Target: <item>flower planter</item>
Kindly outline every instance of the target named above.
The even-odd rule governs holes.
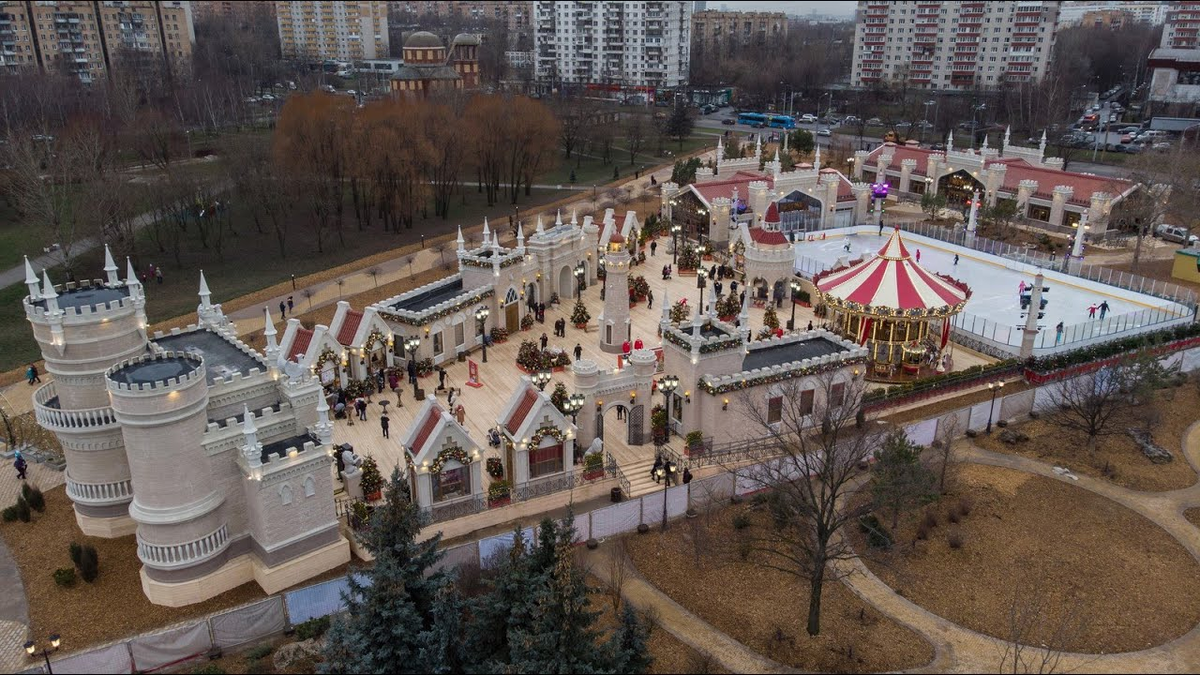
[[[701,258],[705,261],[711,261],[715,258],[710,254],[706,254]]]
[[[587,328],[588,324],[586,323],[574,323],[575,327],[580,330],[584,330]]]
[[[795,300],[794,303],[795,305],[806,308],[812,308],[811,302],[807,302],[798,300]]]
[[[676,273],[680,276],[696,276],[697,273],[695,269],[679,269]]]
[[[379,489],[365,495],[367,502],[374,502],[379,501],[382,497],[382,491],[383,490]]]
[[[589,470],[585,470],[583,473],[583,479],[590,481],[604,476],[604,468]]]
[[[488,498],[488,508],[497,508],[509,505],[511,502],[511,498],[509,495],[508,497],[496,498]]]
[[[737,315],[722,315],[718,318],[723,322],[729,323],[733,322]]]

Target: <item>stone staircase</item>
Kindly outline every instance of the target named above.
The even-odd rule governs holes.
[[[652,455],[651,457],[630,462],[619,462],[620,467],[630,484],[628,497],[632,499],[652,492],[662,490],[662,484],[654,481],[650,473],[654,463],[654,459]]]

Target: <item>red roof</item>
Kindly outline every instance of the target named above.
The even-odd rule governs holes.
[[[1098,192],[1121,194],[1134,185],[1128,180],[1079,173],[1035,166],[1021,158],[1013,157],[1003,158],[988,160],[986,165],[1007,164],[1002,190],[1016,194],[1021,180],[1033,180],[1038,182],[1038,192],[1049,193],[1058,185],[1067,185],[1075,188],[1070,201],[1082,204],[1089,204],[1093,193]],[[872,150],[866,166],[873,169],[879,156],[885,147],[892,153],[892,162],[886,168],[898,170],[903,159],[916,159],[917,163],[914,174],[925,175],[928,157],[936,152],[927,148],[918,148],[888,144],[884,144]]]
[[[429,413],[423,422],[417,435],[414,440],[411,452],[414,458],[420,454],[424,446],[441,418],[442,410],[437,404],[430,407]]]
[[[960,305],[970,296],[969,288],[955,280],[931,273],[912,260],[908,249],[901,238],[897,228],[875,257],[850,266],[819,274],[812,280],[820,292],[837,299],[858,304],[904,310],[934,308]]]
[[[614,230],[613,234],[610,238],[610,243],[623,243],[626,241],[619,231]]]
[[[757,227],[753,227],[749,231],[752,240],[756,243],[764,245],[787,245],[789,242],[785,234],[776,230],[767,230]],[[773,202],[771,208],[775,207]]]
[[[298,362],[297,354],[303,355],[306,354],[313,336],[313,331],[301,328],[297,331],[289,353],[286,358],[294,362]]]
[[[781,222],[780,216],[776,202],[771,202],[767,208],[766,212],[764,215],[764,222],[771,223],[777,223]]]
[[[713,199],[720,197],[732,199],[734,189],[737,188],[739,198],[746,199],[749,195],[749,183],[756,181],[766,181],[769,187],[773,187],[774,178],[756,172],[738,171],[728,178],[700,183],[695,183],[691,185],[700,195],[704,201],[711,205]]]
[[[349,310],[346,315],[337,337],[338,343],[344,346],[352,346],[352,342],[357,332],[363,317],[363,313],[355,310]]]
[[[538,393],[527,387],[525,393],[517,406],[509,418],[505,426],[510,434],[515,434],[523,423],[531,410],[538,397]]]

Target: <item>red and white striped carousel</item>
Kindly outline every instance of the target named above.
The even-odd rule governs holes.
[[[876,256],[817,274],[813,280],[820,301],[829,310],[828,321],[835,331],[867,347],[873,366],[868,373],[869,379],[884,380],[905,379],[940,371],[944,362],[940,358],[948,343],[952,316],[962,311],[971,294],[970,288],[956,279],[928,271],[913,259],[897,228]]]

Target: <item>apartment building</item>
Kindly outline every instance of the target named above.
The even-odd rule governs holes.
[[[852,79],[853,86],[872,86],[878,83],[905,81],[911,86],[943,90],[965,90],[979,87],[994,88],[1009,82],[1038,81],[1048,71],[1061,2],[1020,0],[1016,2],[934,2],[930,1],[888,2],[859,2],[857,10]]]
[[[1103,25],[1120,24],[1124,22],[1143,22],[1155,25],[1163,24],[1169,4],[1165,2],[1123,2],[1114,0],[1105,2],[1063,2],[1060,12],[1059,21],[1060,27],[1079,25],[1095,25],[1098,20]],[[1120,13],[1119,17],[1114,13]]]
[[[194,0],[191,2],[194,20],[198,22],[215,17],[233,18],[241,20],[257,11],[269,11],[273,17],[276,8],[274,0]]]
[[[732,53],[743,47],[777,43],[787,38],[789,20],[784,12],[744,12],[707,10],[693,13],[691,39],[693,52],[698,59],[704,55],[722,53]]]
[[[282,53],[283,57],[314,63],[332,60],[342,62],[354,62],[370,59],[384,58],[390,56],[387,14],[387,3],[382,1],[281,1],[275,3]]]
[[[1200,35],[1200,2],[1173,2],[1168,9],[1159,49],[1152,50],[1147,65],[1152,69],[1149,98],[1155,109],[1162,114],[1190,117],[1200,114]]]
[[[685,85],[688,81],[692,6],[691,2],[619,2],[613,1],[579,2],[538,1],[534,3],[535,76],[543,86],[580,85],[608,88],[615,91],[628,88],[644,90]]]
[[[15,72],[28,66],[74,74],[84,82],[92,82],[108,73],[134,64],[160,61],[173,72],[188,66],[195,40],[190,3],[185,1],[163,2],[139,1],[67,2],[27,1],[23,2],[0,2],[0,72]]]
[[[1200,32],[1200,2],[1172,2],[1167,10],[1160,47],[1166,49],[1196,49],[1200,44],[1197,37]]]
[[[532,4],[529,0],[473,1],[452,0],[448,1],[420,0],[388,1],[391,17],[407,22],[415,22],[427,17],[449,18],[454,17],[478,21],[489,20],[505,23],[509,31],[529,30],[532,22]]]

